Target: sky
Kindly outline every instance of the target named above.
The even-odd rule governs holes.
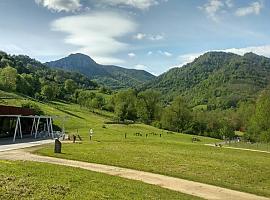
[[[72,53],[83,53],[88,55],[100,64],[112,64],[128,68],[142,69],[157,75],[161,74],[174,67],[180,67],[187,63],[192,62],[195,58],[208,51],[219,51],[230,52],[242,55],[248,52],[253,52],[270,58],[270,0],[264,0],[0,0],[0,49],[10,54],[24,54],[43,62],[55,60],[67,56]]]

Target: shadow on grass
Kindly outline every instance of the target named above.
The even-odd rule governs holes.
[[[49,103],[53,105],[61,105],[62,102],[62,104],[66,104],[70,105],[71,103],[67,101],[63,100],[59,100],[55,101],[50,101]]]
[[[55,107],[55,109],[56,109],[67,114],[80,119],[84,119],[84,120],[86,119],[82,117],[70,112],[65,110],[58,107]]]

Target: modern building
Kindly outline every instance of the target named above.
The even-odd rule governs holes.
[[[54,138],[53,125],[53,117],[51,116],[41,116],[35,115],[34,111],[30,109],[26,108],[15,107],[9,106],[4,106],[0,105],[0,139],[5,138],[12,137],[14,142],[18,138],[28,137],[39,138],[51,137]]]

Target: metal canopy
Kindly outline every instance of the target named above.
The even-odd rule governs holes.
[[[45,128],[48,134],[48,135],[52,137],[53,140],[54,138],[53,128],[53,124],[52,120],[55,118],[59,118],[55,116],[36,116],[38,115],[32,116],[12,115],[0,115],[0,117],[17,118],[16,125],[13,138],[13,141],[14,143],[18,134],[22,140],[22,131],[21,118],[28,118],[33,119],[33,122],[31,130],[31,135],[35,137],[36,138],[37,136],[40,123],[40,119],[46,119],[46,125],[44,128],[45,131]]]

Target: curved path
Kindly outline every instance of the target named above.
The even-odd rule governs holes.
[[[172,190],[191,195],[201,197],[206,199],[215,200],[270,200],[269,198],[257,196],[252,194],[236,191],[219,187],[201,183],[186,180],[152,173],[134,170],[112,166],[105,165],[99,164],[89,163],[78,161],[70,160],[41,156],[32,154],[24,150],[15,150],[11,151],[0,152],[0,159],[13,160],[22,160],[40,162],[48,163],[73,167],[80,168],[93,171],[121,177],[134,180],[138,180],[150,184],[155,185]]]
[[[232,149],[246,151],[256,152],[265,153],[270,153],[270,151],[266,151],[253,149],[242,148],[238,147],[224,146],[221,147],[223,148]],[[217,148],[221,148],[214,145],[216,144],[205,144],[207,146],[216,147]]]

